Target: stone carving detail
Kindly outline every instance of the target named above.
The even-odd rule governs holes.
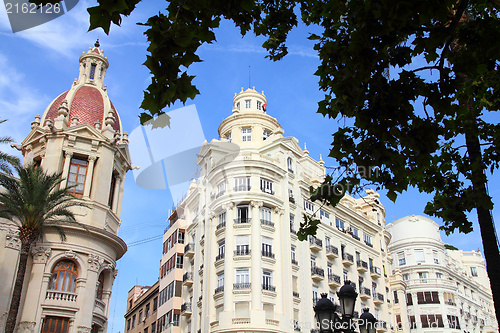
[[[251,202],[251,206],[255,208],[256,207],[258,208],[263,206],[263,202],[261,201],[254,201],[252,200]]]
[[[276,214],[283,215],[284,213],[284,209],[283,209],[279,207],[275,207],[274,209],[274,213]]]
[[[20,250],[21,248],[21,242],[19,238],[19,234],[18,231],[9,230],[8,234],[6,236],[6,247],[9,248],[16,250]]]
[[[47,247],[39,246],[37,246],[32,248],[31,252],[33,257],[33,262],[37,264],[45,264],[50,256],[51,254],[51,248]]]
[[[115,264],[109,263],[105,263],[101,265],[102,270],[108,270],[113,271],[115,268]]]
[[[119,270],[115,269],[113,271],[113,278],[116,278],[117,274],[118,276],[118,271]]]
[[[37,323],[33,322],[25,321],[21,321],[18,325],[18,333],[32,333],[34,332],[35,324]]]
[[[64,254],[64,257],[72,259],[75,259],[76,257],[76,253],[74,251],[70,250],[68,252],[67,250]]]
[[[417,216],[413,215],[408,219],[410,222],[417,222],[419,220]]]
[[[78,326],[77,329],[77,333],[89,333],[91,332],[91,328],[83,326]]]
[[[88,269],[88,270],[92,271],[97,272],[103,263],[105,261],[102,259],[97,255],[90,254],[88,258],[88,264],[89,262]]]

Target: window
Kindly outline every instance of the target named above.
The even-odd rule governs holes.
[[[438,293],[437,291],[427,291],[423,292],[417,292],[417,298],[418,304],[440,304],[439,300]]]
[[[224,211],[225,212],[221,212],[218,216],[218,226],[220,226],[221,227],[226,225],[226,212]]]
[[[96,298],[100,300],[102,300],[103,293],[104,287],[104,276],[103,272],[101,272],[98,279],[98,283],[96,291]]]
[[[52,316],[46,316],[44,320],[42,329],[42,333],[66,333],[68,332],[69,324],[69,318],[58,317]],[[128,327],[130,326],[129,324]]]
[[[314,208],[313,204],[309,202],[306,200],[304,200],[304,208],[306,212],[306,213],[313,214],[314,214]]]
[[[247,109],[251,107],[251,100],[245,100],[245,108],[247,108]]]
[[[76,284],[76,280],[78,277],[78,271],[76,266],[73,261],[63,260],[58,262],[52,271],[52,275],[50,280],[49,287],[50,290],[55,290],[71,292],[75,292]]]
[[[156,333],[156,322],[153,322],[151,326],[151,333]]]
[[[265,140],[270,137],[271,133],[269,130],[265,129],[264,128],[263,135],[263,140]]]
[[[408,281],[409,279],[409,274],[403,274],[403,280]]]
[[[397,304],[399,303],[398,295],[397,290],[394,290],[393,293],[394,303]]]
[[[239,111],[240,109],[240,103],[238,102],[236,106]]]
[[[424,251],[422,250],[415,250],[415,260],[418,264],[419,263],[425,262],[424,255]]]
[[[181,254],[177,254],[176,259],[176,268],[182,269],[183,267],[183,255]]]
[[[325,236],[325,247],[327,247],[331,245],[331,239],[329,237]]]
[[[148,303],[147,305],[146,303],[145,310],[145,316],[146,318],[149,317],[150,313],[150,303]]]
[[[471,274],[473,277],[477,277],[478,276],[476,267],[470,267],[471,273]]]
[[[239,287],[244,288],[248,288],[251,286],[249,285],[250,281],[249,269],[237,269],[236,272],[235,278],[235,282]]]
[[[343,270],[343,278],[344,282],[348,280],[349,280],[348,277],[348,272],[345,270]]]
[[[108,199],[108,205],[111,209],[113,206],[114,198],[116,183],[117,179],[117,175],[114,171],[112,174],[111,182],[110,191]]]
[[[219,196],[224,194],[226,189],[226,184],[223,180],[223,182],[219,183],[217,187],[217,195]]]
[[[221,273],[217,275],[217,288],[223,288],[224,286],[224,273]]]
[[[420,315],[421,322],[422,324],[422,328],[433,328],[444,327],[442,316],[439,314],[422,314],[424,315]]]
[[[442,278],[442,274],[440,273],[436,273],[436,277],[437,279],[441,279]]]
[[[251,141],[252,139],[252,131],[251,127],[244,127],[246,128],[242,128],[242,141]]]
[[[178,243],[183,244],[184,244],[185,235],[184,231],[179,231],[178,234]]]
[[[135,326],[136,319],[136,315],[134,314],[132,317],[132,328],[136,327]]]
[[[90,72],[89,75],[89,79],[94,80],[95,76],[96,66],[96,64],[91,64]]]
[[[311,268],[316,267],[316,257],[312,255],[311,254],[310,259]]]
[[[313,302],[318,300],[319,299],[318,295],[319,295],[318,291],[318,287],[317,286],[313,286],[312,289],[313,298]]]
[[[364,241],[367,245],[372,246],[373,246],[372,243],[372,241],[371,236],[365,233],[364,234]]]
[[[404,252],[399,252],[398,254],[398,258],[399,266],[403,266],[406,265],[405,255]]]
[[[226,141],[230,143],[231,141],[231,132],[228,132],[225,136]]]
[[[402,330],[402,326],[401,315],[397,314],[396,317],[396,322],[397,328],[398,330]]]
[[[271,209],[267,207],[262,207],[261,210],[261,222],[265,224],[271,224],[272,222],[272,216]]]
[[[351,225],[350,229],[352,237],[358,240],[359,240],[358,229],[352,226]]]
[[[248,206],[238,206],[237,209],[237,216],[236,223],[249,223],[248,208]]]
[[[294,172],[293,171],[293,164],[292,159],[293,158],[289,157],[287,159],[287,165],[288,171]]]
[[[153,300],[153,311],[154,313],[157,309],[158,303],[158,297],[155,297]]]
[[[459,320],[457,316],[449,315],[447,315],[447,316],[449,327],[450,328],[460,329],[460,327]]]
[[[221,240],[223,241],[218,242],[218,254],[216,258],[216,260],[218,260],[224,258],[225,254],[225,240]]]
[[[443,294],[444,302],[445,304],[450,305],[456,305],[455,301],[454,294],[448,292],[444,292]]]
[[[127,331],[130,330],[131,326],[131,321],[130,317],[127,321]]]
[[[344,222],[341,220],[337,218],[336,219],[336,226],[339,230],[344,231]]]
[[[67,184],[68,190],[70,192],[78,194],[83,194],[85,180],[86,176],[87,168],[87,160],[76,158],[71,158],[70,166]]]
[[[427,280],[428,276],[427,272],[418,272],[419,278],[421,283],[427,283]]]
[[[294,194],[293,196],[293,191],[290,187],[288,190],[289,198],[289,200],[291,203],[295,203]]]
[[[148,327],[144,328],[144,333],[148,333],[148,328],[146,328]]]
[[[327,263],[327,276],[329,276],[333,275],[333,268],[331,263]]]
[[[297,264],[296,257],[296,248],[293,246],[291,246],[291,260],[292,264]]]
[[[144,321],[143,320],[143,311],[142,308],[139,312],[139,317],[138,315],[139,321],[140,322]]]
[[[272,289],[272,271],[263,269],[263,289],[267,290]]]
[[[330,218],[329,213],[326,212],[322,210],[320,210],[320,217],[322,222],[330,225]]]
[[[262,236],[262,255],[268,257],[273,257],[274,255],[272,252],[272,239],[264,236]]]
[[[258,110],[262,110],[262,102],[258,101],[255,103],[257,104],[257,108]]]
[[[433,259],[435,264],[439,264],[438,253],[437,251],[433,250]]]
[[[295,233],[294,224],[294,215],[292,214],[291,213],[289,217],[290,219],[290,232]]]
[[[413,305],[413,302],[411,293],[407,293],[406,295],[407,301],[407,305]]]
[[[237,177],[239,178],[235,178],[235,191],[246,191],[250,190],[250,177]]]
[[[274,194],[273,189],[273,184],[271,181],[261,178],[260,181],[260,188],[263,192],[271,194]]]
[[[247,235],[238,235],[235,240],[236,244],[236,250],[235,255],[246,255],[250,254],[249,243],[249,236]]]

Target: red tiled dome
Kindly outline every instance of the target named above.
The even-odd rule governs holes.
[[[74,116],[78,117],[78,124],[82,124],[86,123],[94,126],[96,122],[100,122],[101,126],[105,126],[104,123],[106,117],[104,101],[102,94],[97,88],[89,86],[81,86],[76,92],[69,105],[68,104],[69,112],[68,122],[71,123]],[[54,120],[58,115],[58,109],[63,101],[67,96],[69,91],[66,91],[56,98],[49,107],[44,120],[46,119],[50,119]],[[118,114],[113,104],[110,102],[112,111],[115,118],[115,122],[112,127],[115,131],[120,132],[120,122]]]

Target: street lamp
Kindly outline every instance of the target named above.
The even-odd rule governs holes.
[[[322,298],[317,303],[314,307],[316,318],[319,324],[319,332],[324,333],[351,332],[351,322],[354,312],[354,307],[357,296],[358,295],[348,279],[342,287],[337,293],[340,303],[342,319],[335,313],[336,307],[327,297],[327,294],[321,294]],[[341,323],[342,328],[338,328]]]
[[[360,333],[375,333],[376,331],[376,324],[377,320],[376,319],[372,314],[368,312],[370,310],[367,308],[365,308],[359,319],[359,327]]]

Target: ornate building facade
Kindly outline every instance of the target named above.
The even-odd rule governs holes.
[[[439,225],[428,217],[412,215],[399,219],[387,225],[387,230],[391,233],[392,237],[389,247],[389,251],[394,260],[394,275],[391,279],[394,301],[394,314],[397,325],[402,331],[421,332],[498,332],[497,322],[494,311],[489,279],[486,272],[484,259],[478,251],[463,251],[446,249],[439,232]]]
[[[82,198],[89,208],[79,207],[74,209],[77,221],[87,227],[63,226],[67,239],[62,243],[58,232],[47,230],[42,239],[32,247],[18,317],[18,332],[64,333],[69,332],[87,333],[91,332],[106,332],[112,286],[117,272],[115,268],[116,262],[128,250],[125,242],[117,236],[120,223],[120,214],[125,173],[131,169],[127,133],[123,131],[119,115],[107,95],[107,90],[103,82],[109,62],[97,44],[79,57],[79,74],[69,89],[54,99],[46,109],[42,117],[37,115],[31,125],[31,131],[21,144],[25,163],[34,162],[50,173],[61,172],[65,179],[61,186],[71,186],[69,190],[74,196]],[[0,221],[0,325],[3,329],[10,304],[11,294],[17,268],[20,243],[15,225],[5,220]]]
[[[309,201],[309,186],[319,186],[325,175],[324,161],[311,158],[306,148],[302,149],[295,138],[283,136],[284,132],[278,121],[266,112],[267,100],[265,95],[252,89],[242,91],[233,98],[232,114],[219,125],[220,140],[213,140],[202,147],[197,161],[201,169],[200,178],[191,184],[185,199],[177,208],[176,222],[185,226],[185,234],[180,332],[307,332],[315,328],[313,306],[321,293],[327,293],[338,304],[335,294],[346,279],[353,282],[359,294],[355,309],[359,313],[367,306],[380,322],[379,332],[389,331],[392,309],[387,271],[392,264],[386,250],[391,236],[384,229],[385,208],[378,202],[378,194],[371,191],[361,200],[346,196],[336,208],[324,207]],[[296,233],[304,213],[314,214],[322,220],[316,236],[304,242],[298,241]],[[157,332],[177,332],[177,326],[159,325]],[[173,277],[176,292],[180,279]],[[167,288],[160,280],[160,294]]]

